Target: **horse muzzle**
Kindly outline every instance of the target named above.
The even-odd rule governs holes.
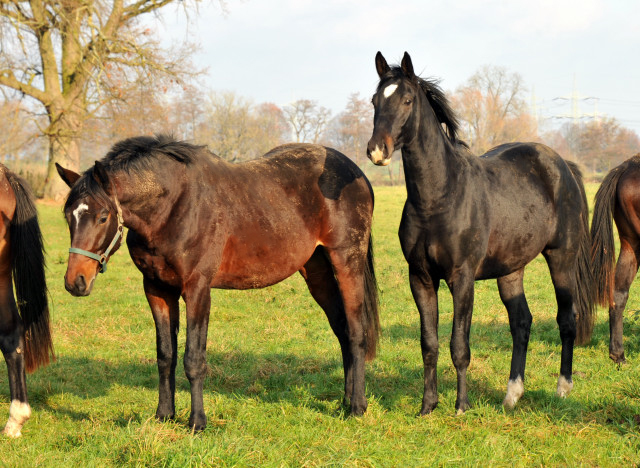
[[[369,158],[375,165],[386,166],[391,162],[391,156],[394,150],[394,146],[392,138],[389,136],[385,136],[380,143],[372,138],[368,143],[367,150],[367,154]]]

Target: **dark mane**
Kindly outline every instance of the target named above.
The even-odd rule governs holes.
[[[459,122],[444,92],[439,86],[439,81],[434,79],[425,79],[416,76],[417,83],[426,95],[429,103],[434,111],[439,122],[444,126],[445,132],[452,144],[468,147],[464,142],[458,139]],[[392,66],[385,79],[380,82],[378,90],[382,89],[383,83],[387,77],[395,79],[407,78],[400,66]]]
[[[108,170],[123,170],[127,172],[143,172],[148,170],[158,158],[167,157],[184,164],[191,164],[203,147],[191,144],[184,141],[179,141],[168,135],[159,134],[152,136],[139,136],[126,139],[115,143],[111,149],[101,161]]]
[[[171,136],[159,134],[154,136],[139,136],[125,139],[114,144],[110,150],[100,161],[108,172],[121,171],[140,176],[152,170],[156,164],[164,158],[168,158],[180,163],[188,165],[194,162],[204,147],[177,140]],[[81,178],[75,183],[68,196],[65,205],[65,209],[79,198],[90,196],[97,199],[100,204],[110,208],[114,208],[110,199],[104,190],[93,176],[94,166],[84,172]]]

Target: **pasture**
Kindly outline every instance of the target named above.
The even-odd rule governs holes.
[[[525,271],[525,289],[533,316],[524,395],[513,412],[502,409],[510,365],[511,339],[506,312],[499,298],[495,281],[477,282],[471,338],[472,359],[467,376],[472,408],[462,416],[455,416],[456,379],[449,352],[452,312],[451,297],[445,285],[440,290],[440,357],[438,365],[439,406],[428,417],[417,417],[422,396],[423,378],[418,315],[408,285],[406,264],[400,251],[397,230],[405,195],[404,187],[377,187],[374,220],[374,244],[380,296],[381,341],[377,359],[367,365],[368,412],[361,418],[350,418],[341,404],[343,377],[339,345],[324,316],[298,275],[271,288],[248,291],[213,290],[207,354],[208,375],[203,396],[209,424],[202,434],[194,435],[186,428],[189,416],[189,387],[181,362],[184,346],[184,314],[181,318],[175,422],[160,423],[155,420],[158,381],[153,320],[142,290],[141,275],[132,263],[124,246],[111,259],[107,273],[99,276],[90,297],[74,298],[64,290],[63,277],[66,265],[69,234],[59,206],[39,205],[47,252],[50,299],[57,362],[26,377],[33,414],[17,440],[0,437],[1,466],[298,466],[557,465],[629,466],[640,463],[640,295],[633,286],[625,317],[625,347],[628,364],[618,367],[608,357],[608,312],[600,308],[591,345],[575,348],[574,390],[566,400],[554,396],[560,363],[560,339],[555,321],[556,303],[545,261],[539,256]],[[0,371],[0,414],[5,422],[9,406],[7,374]],[[597,184],[588,184],[588,199],[592,203]]]

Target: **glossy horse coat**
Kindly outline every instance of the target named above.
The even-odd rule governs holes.
[[[504,406],[513,407],[524,392],[526,354],[532,319],[523,290],[524,267],[541,252],[549,265],[558,303],[557,320],[563,345],[557,393],[563,397],[572,389],[572,360],[577,318],[579,340],[589,340],[593,324],[592,282],[588,263],[589,243],[587,203],[580,174],[576,166],[565,161],[547,146],[534,143],[512,143],[496,147],[481,157],[476,157],[457,139],[458,123],[445,96],[436,83],[416,77],[409,55],[405,53],[401,66],[390,68],[382,55],[377,53],[376,67],[380,80],[373,102],[375,109],[373,134],[368,146],[369,157],[376,165],[388,164],[394,150],[402,150],[407,192],[399,233],[402,249],[409,266],[410,287],[421,318],[421,341],[424,369],[424,393],[421,414],[431,412],[437,405],[436,367],[438,356],[438,290],[441,280],[445,280],[453,296],[454,312],[450,351],[457,374],[457,411],[465,411],[469,406],[466,382],[466,371],[470,361],[469,335],[473,308],[474,280],[497,278],[500,296],[507,309],[513,342],[511,368]]]
[[[596,194],[591,230],[593,248],[592,252],[593,266],[596,282],[597,301],[604,306],[609,306],[610,330],[610,342],[609,351],[611,359],[618,363],[625,362],[623,342],[623,314],[628,298],[630,287],[637,273],[640,262],[640,153],[611,170],[604,179]],[[615,250],[612,220],[615,220],[620,242],[619,256],[614,270],[614,258]]]
[[[131,257],[144,276],[144,289],[156,323],[158,368],[160,376],[158,418],[174,418],[175,368],[177,360],[178,301],[181,296],[186,304],[187,339],[184,358],[185,372],[191,384],[191,413],[189,425],[200,431],[206,423],[202,400],[202,388],[206,365],[206,340],[210,306],[210,288],[249,289],[272,285],[300,271],[313,297],[324,310],[341,346],[345,377],[345,400],[350,401],[352,414],[362,414],[366,408],[364,376],[366,358],[374,357],[378,333],[377,297],[370,235],[374,194],[364,174],[349,159],[334,150],[316,145],[284,145],[271,150],[264,158],[241,164],[229,164],[203,148],[161,136],[132,138],[116,144],[108,155],[81,176],[59,167],[60,176],[72,187],[64,209],[70,229],[72,250],[65,278],[66,287],[73,295],[89,295],[99,268],[97,261],[77,252],[84,251],[102,255],[117,234],[119,211],[128,230],[127,243]]]
[[[0,213],[3,221],[0,225],[0,347],[7,365],[10,391],[10,415],[3,432],[11,437],[20,437],[23,424],[29,419],[31,412],[28,402],[25,371],[30,372],[49,363],[54,354],[50,330],[45,273],[44,248],[33,197],[27,183],[4,166],[0,165]],[[15,284],[16,298],[13,292]]]

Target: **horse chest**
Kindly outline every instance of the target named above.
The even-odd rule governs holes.
[[[141,250],[133,251],[130,249],[131,258],[138,269],[143,273],[144,277],[151,280],[158,281],[177,287],[181,285],[181,279],[173,266],[168,263],[165,257],[148,253]]]

